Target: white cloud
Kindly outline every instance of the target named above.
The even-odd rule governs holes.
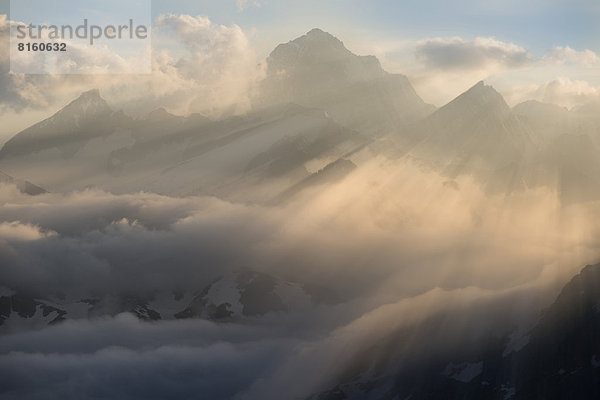
[[[558,46],[553,49],[553,51],[542,59],[551,62],[563,64],[569,63],[585,67],[596,67],[600,66],[600,57],[594,52],[588,49],[582,51],[578,51],[568,46],[562,47],[563,46]]]
[[[452,38],[438,38],[428,39],[417,42],[415,53],[417,58],[430,68],[441,69],[479,70],[493,67],[510,68],[520,67],[529,64],[532,60],[532,55],[523,48],[515,44],[499,41],[493,38],[478,38],[468,41],[458,37]]]
[[[454,187],[444,184],[447,179],[418,165],[375,160],[356,170],[345,181],[278,209],[229,204],[212,198],[172,198],[146,193],[116,195],[94,190],[11,199],[0,206],[0,222],[25,232],[0,240],[0,282],[8,287],[48,295],[59,291],[71,294],[168,291],[176,287],[196,292],[215,277],[241,265],[322,285],[352,300],[331,308],[313,308],[294,325],[282,314],[251,324],[215,324],[204,321],[166,321],[144,324],[129,316],[67,322],[35,332],[0,337],[0,371],[20,398],[48,398],[69,389],[79,399],[99,393],[123,393],[133,399],[168,393],[210,393],[211,398],[274,399],[284,390],[304,399],[325,380],[338,377],[338,368],[351,367],[355,357],[376,343],[382,343],[404,326],[416,323],[439,311],[457,310],[472,320],[448,318],[473,332],[472,327],[498,323],[513,312],[490,318],[488,301],[514,301],[512,310],[536,306],[513,295],[520,290],[537,291],[567,280],[577,267],[598,255],[597,204],[558,210],[553,190],[529,190],[509,196],[486,196],[470,178],[458,178]],[[426,351],[444,344],[410,342],[411,348]],[[404,348],[400,344],[391,350],[401,352]],[[43,236],[41,232],[57,232],[51,236]],[[27,375],[30,385],[21,385]],[[479,306],[481,314],[471,314]]]
[[[4,72],[0,72],[0,86],[2,93],[0,100],[0,112],[10,109],[20,111],[26,109],[47,109],[56,110],[56,104],[65,104],[83,91],[96,87],[117,107],[135,113],[144,113],[164,105],[172,112],[183,114],[197,112],[211,116],[244,113],[249,107],[251,94],[262,73],[259,61],[244,31],[237,25],[226,26],[213,24],[208,17],[170,14],[158,16],[153,32],[156,45],[152,57],[152,75],[105,75],[109,71],[128,65],[129,61],[114,57],[110,50],[101,46],[90,48],[72,46],[69,58],[62,61],[67,68],[82,65],[84,60],[90,65],[95,65],[94,75],[40,75],[8,74],[9,64],[8,37],[10,21],[4,15],[0,15],[0,35],[4,40],[0,40],[0,66]]]
[[[43,232],[36,226],[29,224],[22,224],[16,221],[11,222],[4,222],[0,223],[0,240],[21,241],[31,241],[51,236],[55,233],[51,232]]]
[[[534,84],[519,86],[512,89],[511,96],[517,99],[515,102],[532,99],[547,103],[555,104],[569,108],[593,102],[600,101],[600,89],[583,80],[574,80],[567,77],[558,77],[549,81],[538,84]]]
[[[545,55],[535,56],[526,49],[516,44],[503,42],[492,38],[477,38],[470,41],[457,37],[452,38],[437,38],[421,40],[414,44],[414,55],[418,64],[407,71],[417,90],[425,99],[438,105],[442,105],[448,102],[480,80],[484,80],[492,84],[503,93],[510,105],[531,99],[557,104],[562,106],[571,107],[597,99],[600,81],[594,78],[595,74],[594,69],[600,67],[600,57],[592,50],[576,50],[568,46],[557,46]]]
[[[187,55],[160,65],[158,69],[163,72],[166,67],[187,85],[180,88],[189,99],[188,108],[210,114],[217,114],[228,107],[235,108],[234,112],[243,112],[249,108],[251,92],[262,75],[257,56],[246,35],[238,25],[229,26],[215,25],[207,18],[202,16],[176,15],[161,15],[157,20],[158,34],[168,35],[169,30],[175,31],[179,42],[183,42],[188,51]],[[165,58],[159,59],[164,62]]]

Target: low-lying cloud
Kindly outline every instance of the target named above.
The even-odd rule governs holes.
[[[462,178],[450,185],[443,177],[408,163],[389,165],[379,160],[361,167],[342,183],[280,208],[232,204],[213,198],[175,198],[147,193],[115,195],[96,190],[29,197],[6,191],[0,215],[3,271],[0,276],[9,286],[22,285],[21,289],[51,290],[119,287],[134,279],[138,288],[153,289],[153,285],[192,284],[191,276],[214,276],[218,271],[247,267],[298,279],[320,280],[356,295],[361,295],[381,285],[397,285],[389,293],[412,294],[440,286],[452,288],[472,285],[492,289],[503,288],[533,279],[545,268],[563,256],[560,252],[578,248],[578,253],[568,254],[573,269],[593,258],[596,248],[582,250],[578,232],[587,229],[591,239],[599,233],[581,216],[596,211],[595,205],[580,205],[561,209],[553,189],[539,188],[513,194],[509,197],[486,195],[470,178]],[[547,245],[572,237],[573,241],[556,248]],[[374,266],[365,272],[364,265]]]
[[[168,291],[177,288],[196,292],[225,272],[244,267],[304,283],[316,284],[338,293],[344,302],[335,306],[320,306],[305,315],[274,315],[226,325],[200,320],[143,323],[128,315],[65,322],[39,331],[0,336],[0,373],[6,378],[0,386],[4,398],[48,398],[48,393],[81,398],[115,397],[137,399],[192,396],[201,393],[212,399],[276,399],[284,389],[301,398],[325,386],[363,350],[403,328],[433,315],[455,312],[466,317],[454,320],[452,334],[459,338],[462,329],[483,333],[527,310],[529,318],[552,300],[558,288],[584,264],[597,261],[599,229],[593,224],[600,210],[597,203],[561,208],[553,188],[529,189],[507,197],[487,195],[467,176],[449,183],[447,179],[410,162],[393,162],[377,159],[356,170],[342,182],[322,190],[310,192],[285,207],[272,208],[232,204],[208,197],[174,198],[146,193],[115,195],[95,190],[28,197],[5,185],[0,190],[0,285],[41,297],[59,292],[75,296]],[[494,318],[486,319],[491,303],[519,312],[494,313]],[[412,349],[423,345],[415,338]],[[479,306],[481,313],[469,313]]]

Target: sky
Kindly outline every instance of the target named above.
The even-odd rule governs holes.
[[[214,23],[227,25],[236,24],[248,31],[255,30],[264,43],[272,42],[267,49],[280,42],[286,37],[292,38],[314,27],[332,31],[345,38],[350,37],[357,41],[360,36],[380,35],[390,40],[402,40],[435,36],[458,36],[469,39],[477,36],[494,37],[500,40],[517,43],[540,55],[556,46],[569,46],[578,50],[588,49],[600,52],[600,26],[597,22],[600,15],[600,3],[593,0],[457,0],[453,1],[437,0],[325,0],[227,0],[223,1],[205,0],[152,0],[153,16],[170,13],[208,16]],[[0,0],[0,13],[8,14],[9,0]]]
[[[434,36],[459,36],[467,38],[478,36],[492,36],[504,41],[516,42],[534,52],[540,54],[558,45],[569,46],[579,50],[588,49],[600,51],[599,27],[600,3],[593,0],[485,0],[457,0],[453,1],[437,0],[331,0],[327,1],[311,0],[227,0],[223,1],[205,0],[196,1],[184,0],[152,0],[153,16],[170,13],[208,16],[214,23],[227,25],[236,24],[246,30],[256,30],[265,43],[271,40],[271,45],[284,40],[278,35],[285,32],[291,38],[315,27],[334,31],[341,36],[380,35],[392,40],[401,40]],[[0,13],[8,14],[9,0],[0,0]]]
[[[555,46],[568,46],[581,50],[588,48],[595,51],[600,51],[598,19],[600,15],[600,3],[592,0],[520,0],[461,0],[457,1],[435,0],[416,1],[412,0],[335,0],[325,1],[313,0],[295,1],[291,0],[243,1],[188,1],[184,0],[166,1],[155,0],[152,5],[155,16],[164,12],[208,15],[214,22],[227,25],[236,23],[246,30],[255,29],[265,36],[274,35],[273,41],[278,42],[282,40],[279,34],[288,32],[300,34],[314,27],[330,30],[345,38],[350,37],[379,35],[390,40],[402,40],[435,36],[459,36],[465,38],[493,36],[502,41],[515,42],[538,54],[542,54]]]
[[[171,33],[153,29],[154,51],[163,50],[173,57],[184,57],[181,53],[194,51],[194,37],[183,38],[184,30],[182,21],[209,21],[210,28],[199,33],[217,36],[221,26],[235,38],[233,54],[243,59],[242,65],[260,64],[277,45],[293,39],[316,27],[329,32],[343,41],[347,48],[359,55],[376,55],[387,72],[406,74],[420,96],[427,102],[440,107],[480,80],[484,80],[500,91],[511,106],[528,99],[550,102],[569,108],[600,98],[600,76],[597,72],[600,65],[600,3],[592,0],[491,0],[487,1],[465,0],[450,1],[438,0],[328,0],[226,0],[222,1],[152,0],[153,20],[172,14],[167,25],[172,25]],[[0,143],[17,131],[54,112],[87,87],[80,82],[76,85],[67,85],[61,80],[60,90],[49,90],[53,95],[43,95],[44,101],[24,107],[14,107],[4,99],[8,95],[0,93],[0,115],[5,122],[0,129]],[[191,112],[214,113],[197,105],[193,108],[172,107],[170,111],[185,114]],[[252,84],[239,82],[238,89],[227,88],[228,98],[239,99],[239,90],[247,90]],[[255,81],[258,75],[254,71],[238,70],[228,76],[248,76]],[[9,0],[0,0],[0,15],[9,13]],[[188,58],[191,63],[206,60],[197,54]],[[102,90],[105,85],[96,81],[92,84]],[[210,88],[211,93],[223,88]]]

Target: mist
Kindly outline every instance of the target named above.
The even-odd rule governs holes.
[[[583,264],[598,255],[597,227],[592,222],[600,204],[590,204],[560,207],[556,192],[546,188],[526,191],[513,195],[487,195],[469,176],[449,182],[447,178],[413,163],[375,159],[331,187],[306,193],[288,205],[277,207],[245,206],[207,197],[175,198],[148,193],[116,195],[96,190],[28,197],[12,187],[3,185],[0,233],[3,286],[42,298],[61,293],[80,298],[127,292],[142,294],[179,290],[198,290],[217,277],[238,268],[248,268],[306,284],[317,284],[340,295],[341,304],[317,306],[319,311],[292,310],[288,315],[227,325],[206,321],[159,321],[146,324],[124,314],[91,320],[73,320],[36,332],[4,335],[0,340],[2,370],[15,379],[27,379],[19,371],[35,369],[33,387],[50,387],[53,393],[63,393],[62,385],[84,385],[86,396],[120,394],[127,398],[160,397],[160,393],[207,391],[217,398],[271,398],[275,386],[305,397],[336,376],[337,371],[355,363],[351,355],[395,334],[398,330],[438,314],[477,315],[479,307],[510,308],[513,312],[496,315],[496,320],[463,321],[454,329],[490,329],[490,325],[515,324],[540,312],[538,308],[556,296],[558,287]],[[118,385],[106,393],[102,380],[140,381],[132,390]],[[228,371],[227,386],[206,374],[205,364],[218,376]],[[24,393],[33,398],[45,396],[15,386],[14,398]],[[181,384],[200,371],[203,378],[191,387]],[[167,370],[172,363],[176,369],[156,383],[150,378]],[[84,381],[78,370],[93,374],[98,381]],[[85,344],[67,338],[86,335]],[[260,371],[248,366],[258,363],[264,366]]]

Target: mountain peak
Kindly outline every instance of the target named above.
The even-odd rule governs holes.
[[[114,113],[105,100],[101,97],[98,89],[93,89],[83,93],[77,98],[50,117],[20,132],[6,142],[0,151],[0,158],[19,155],[23,155],[55,147],[59,147],[71,142],[81,142],[85,139],[110,133],[114,130],[114,126],[123,119],[122,114]]]
[[[101,114],[113,112],[107,103],[100,95],[99,89],[93,89],[82,93],[79,97],[74,100],[57,113],[55,116],[63,115],[69,115],[76,112],[76,115]]]
[[[486,85],[484,81],[482,80],[473,85],[470,89],[468,89],[466,93],[476,93],[480,94],[487,93],[499,93],[490,85]]]
[[[173,114],[169,113],[163,106],[152,111],[147,115],[145,119],[150,122],[158,122],[175,118],[177,118],[178,117]]]
[[[454,106],[458,106],[462,107],[466,106],[471,107],[493,109],[504,112],[508,112],[510,109],[501,94],[495,90],[492,86],[484,84],[484,81],[480,81],[453,100],[444,107]]]
[[[79,97],[80,98],[101,98],[99,89],[98,88],[94,88],[94,89],[89,90],[82,93]]]
[[[313,28],[306,34],[307,36],[314,35],[318,35],[325,34],[330,35],[330,34],[326,32],[319,28]]]
[[[271,53],[267,60],[266,77],[261,83],[261,94],[254,103],[264,107],[276,104],[295,103],[305,107],[323,109],[335,120],[358,131],[378,135],[397,129],[399,125],[412,121],[430,113],[430,109],[417,94],[407,78],[399,74],[390,74],[385,71],[376,57],[356,55],[346,48],[341,40],[319,28],[314,28],[302,36],[283,44],[279,44]]]
[[[322,30],[318,28],[314,28],[308,32],[303,36],[295,40],[298,40],[304,38],[314,40],[328,41],[332,43],[339,44],[343,45],[341,41],[331,34]]]
[[[325,62],[333,60],[345,60],[355,57],[357,57],[345,48],[343,42],[338,39],[334,36],[320,29],[316,28],[303,35],[287,43],[278,45],[269,56],[269,61],[270,65],[284,65],[288,67],[291,65],[301,65],[312,64],[316,62]]]

